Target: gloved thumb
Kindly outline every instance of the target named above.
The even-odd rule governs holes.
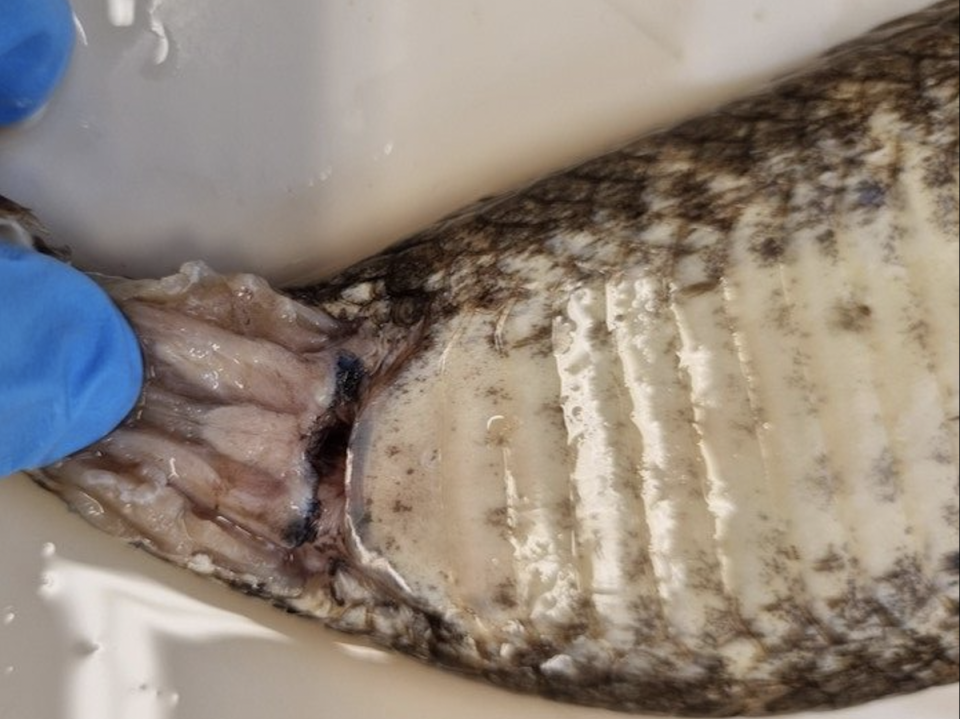
[[[113,429],[135,405],[144,378],[138,341],[128,323],[103,290],[87,276],[69,266],[29,249],[0,242],[0,478],[15,471],[49,464],[92,443]]]

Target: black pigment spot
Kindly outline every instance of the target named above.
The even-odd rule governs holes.
[[[411,327],[423,319],[429,306],[430,297],[423,293],[410,293],[394,297],[390,309],[390,319],[402,327]]]
[[[677,290],[675,294],[681,298],[690,298],[695,297],[717,290],[720,286],[720,282],[717,278],[709,280],[693,283]]]
[[[392,512],[399,514],[404,513],[408,513],[413,511],[413,507],[410,505],[403,502],[399,499],[396,499],[392,506]]]
[[[826,229],[819,233],[815,239],[817,245],[824,254],[829,257],[835,259],[838,253],[837,246],[837,240],[835,231],[831,229]]]
[[[839,302],[834,309],[834,321],[836,326],[841,329],[852,332],[861,332],[868,328],[872,315],[872,310],[869,305],[857,302]]]
[[[762,266],[769,266],[775,264],[780,261],[785,252],[785,243],[783,238],[771,237],[767,237],[752,247],[752,250]]]
[[[859,183],[855,188],[857,203],[860,207],[873,209],[877,209],[881,207],[885,204],[886,196],[886,191],[879,183],[872,181],[866,180]]]
[[[956,552],[949,553],[944,557],[943,564],[944,570],[955,575],[960,575],[960,551],[954,551]]]

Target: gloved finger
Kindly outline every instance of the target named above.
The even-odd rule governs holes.
[[[144,378],[138,341],[128,323],[101,288],[87,276],[69,266],[28,249],[0,242],[0,477],[18,470],[47,465],[97,440],[114,428],[135,405]]]
[[[66,69],[74,43],[75,31],[72,12],[67,0],[0,0],[0,125],[16,122],[32,115],[44,105]]]

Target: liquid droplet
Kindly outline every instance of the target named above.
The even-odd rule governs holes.
[[[6,607],[3,612],[2,619],[3,625],[8,625],[12,624],[16,617],[16,615],[12,607]]]
[[[45,572],[41,574],[41,580],[38,592],[41,596],[50,597],[56,594],[59,588],[59,581],[56,575],[50,572]]]
[[[102,646],[97,642],[90,639],[80,639],[74,646],[76,653],[81,656],[89,656],[94,654],[101,650]]]

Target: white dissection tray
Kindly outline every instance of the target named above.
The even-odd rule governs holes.
[[[173,271],[184,260],[204,259],[221,271],[250,270],[284,283],[313,280],[377,250],[479,197],[517,185],[757,87],[868,27],[926,4],[924,0],[365,0],[73,0],[79,41],[66,80],[42,115],[19,127],[0,131],[0,193],[35,209],[58,243],[72,246],[77,263],[89,269],[144,277]],[[388,654],[163,563],[98,533],[23,476],[0,481],[0,716],[4,719],[257,719],[267,716],[416,719],[601,719],[612,714],[509,693]],[[831,714],[831,719],[945,719],[958,716],[957,688],[948,687]]]

